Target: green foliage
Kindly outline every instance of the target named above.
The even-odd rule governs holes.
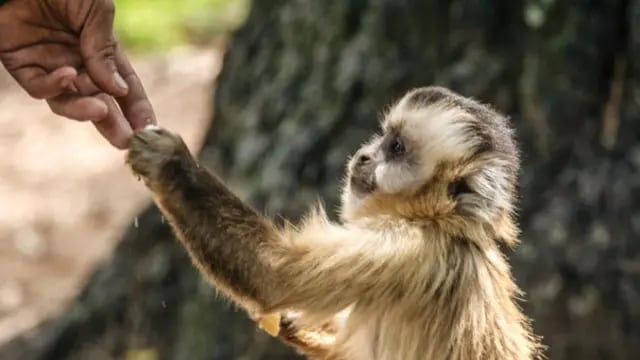
[[[128,47],[144,51],[165,49],[185,43],[200,43],[205,42],[217,35],[232,30],[243,22],[248,6],[248,0],[116,0],[116,18],[115,25],[119,39]]]

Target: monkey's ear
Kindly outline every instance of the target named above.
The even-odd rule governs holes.
[[[462,196],[459,205],[464,212],[472,212],[483,217],[492,216],[497,214],[504,210],[511,211],[513,204],[513,196],[511,186],[512,181],[508,165],[509,164],[499,159],[495,159],[485,164],[478,171],[467,176],[466,179],[468,187],[473,190],[473,196]]]

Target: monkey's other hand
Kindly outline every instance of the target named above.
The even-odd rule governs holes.
[[[283,340],[291,342],[295,342],[296,338],[296,334],[297,334],[299,330],[294,324],[295,317],[291,314],[287,313],[280,314],[279,331],[278,336],[282,338]]]
[[[302,329],[295,325],[295,320],[297,319],[297,315],[290,313],[281,313],[279,339],[283,342],[296,348],[299,353],[305,355],[310,358],[326,358],[336,342],[335,331],[321,327],[317,328]]]
[[[134,134],[128,154],[127,161],[136,175],[142,177],[149,187],[165,179],[169,180],[177,174],[175,173],[188,169],[184,166],[187,166],[194,161],[187,147],[181,137],[155,125],[149,125],[143,129],[137,130]]]

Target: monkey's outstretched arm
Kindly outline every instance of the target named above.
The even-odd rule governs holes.
[[[295,309],[329,316],[347,307],[360,298],[379,295],[402,286],[393,275],[413,256],[413,246],[398,247],[398,243],[378,233],[331,224],[321,212],[313,216],[299,229],[278,230],[271,222],[258,214],[232,194],[217,178],[196,163],[179,137],[157,127],[136,132],[127,160],[135,173],[143,177],[155,196],[156,202],[169,219],[179,238],[187,249],[198,268],[212,280],[218,288],[237,301],[259,312],[268,313],[285,309]]]

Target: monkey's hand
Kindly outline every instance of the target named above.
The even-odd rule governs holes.
[[[152,189],[173,173],[188,170],[190,165],[195,165],[195,162],[183,140],[177,135],[171,133],[166,130],[156,126],[151,125],[141,130],[136,131],[133,138],[130,150],[128,154],[127,161],[135,174],[143,179],[147,185]]]
[[[290,314],[285,313],[281,315],[280,326],[280,331],[278,336],[283,342],[292,346],[298,350],[298,352],[312,359],[324,359],[329,358],[330,350],[333,349],[335,342],[335,330],[331,323],[321,327],[312,329],[298,328],[294,323],[295,318]]]

